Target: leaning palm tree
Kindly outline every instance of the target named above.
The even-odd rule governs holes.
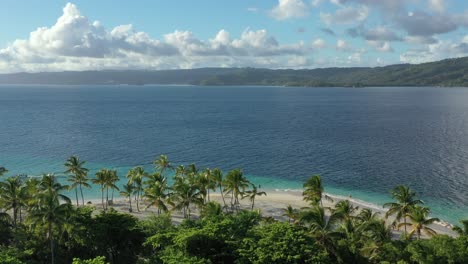
[[[407,233],[407,221],[406,217],[416,205],[423,204],[423,202],[416,198],[416,193],[407,186],[399,185],[394,188],[391,193],[393,198],[397,201],[384,204],[384,207],[390,209],[386,212],[385,217],[387,218],[391,215],[395,215],[395,221],[399,221],[403,218],[405,236]]]
[[[437,235],[436,231],[427,226],[439,220],[438,218],[427,218],[430,211],[428,207],[415,206],[408,212],[406,216],[411,220],[411,223],[400,223],[399,226],[403,225],[412,227],[412,230],[407,234],[410,238],[415,232],[419,241],[421,234],[421,230],[430,236]]]
[[[54,233],[53,231],[54,227],[58,228],[67,221],[68,216],[72,210],[70,199],[63,199],[67,196],[63,196],[60,192],[63,188],[48,188],[38,194],[37,194],[34,205],[30,209],[28,217],[33,225],[47,225],[47,236],[50,242],[51,262],[53,264],[55,263],[54,242]],[[60,185],[59,183],[54,183],[56,187]],[[47,181],[51,178],[42,178]],[[43,184],[47,185],[51,182]]]
[[[70,189],[75,189],[76,201],[77,206],[79,206],[78,197],[78,192],[77,188],[79,186],[82,198],[82,203],[84,206],[84,199],[82,190],[82,186],[90,188],[87,177],[88,169],[83,167],[86,162],[81,160],[76,156],[71,156],[64,164],[66,168],[65,174],[70,174],[68,180],[71,184]]]
[[[129,199],[129,212],[132,212],[132,205],[131,201],[132,199],[132,195],[134,191],[134,188],[132,184],[128,183],[122,186],[123,190],[120,191],[120,195],[124,196],[124,197]]]
[[[324,198],[328,200],[333,201],[328,195],[324,195],[324,189],[320,175],[314,175],[310,177],[309,177],[303,186],[304,188],[303,194],[303,198],[304,200],[310,202],[312,206],[313,205],[319,204],[323,206],[322,199],[323,194]]]
[[[243,173],[240,169],[236,169],[231,171],[227,174],[224,184],[225,188],[225,192],[228,194],[231,194],[231,208],[236,208],[237,210],[240,204],[239,201],[239,196],[240,196],[244,193],[245,189],[249,186],[250,182],[244,177]]]
[[[290,205],[286,206],[288,207],[282,209],[283,213],[282,216],[288,217],[288,223],[291,223],[291,219],[292,220],[296,221],[299,216],[299,210],[295,208],[294,208]]]
[[[456,232],[461,236],[468,236],[468,219],[464,219],[466,220],[461,220],[460,222],[462,225],[462,227],[458,226],[454,226],[453,229]]]
[[[225,206],[226,208],[226,204],[224,196],[223,183],[223,176],[222,171],[218,168],[214,168],[216,169],[213,169],[211,174],[213,183],[218,187],[222,198],[224,208]]]
[[[249,190],[245,192],[246,195],[242,197],[242,199],[246,197],[248,197],[251,203],[251,211],[253,211],[254,206],[256,197],[258,196],[267,195],[266,192],[262,191],[258,191],[257,187],[253,184],[251,185],[253,190]]]

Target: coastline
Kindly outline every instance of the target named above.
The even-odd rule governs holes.
[[[300,209],[309,205],[302,198],[302,191],[289,189],[262,189],[268,194],[265,196],[258,196],[255,200],[254,210],[258,210],[266,217],[270,217],[280,221],[287,221],[287,219],[283,214],[283,209],[290,205],[294,208]],[[128,213],[142,220],[158,213],[154,207],[147,208],[147,203],[143,201],[140,205],[140,212],[137,212],[134,202],[132,202],[133,212],[129,212],[128,200],[120,196],[116,196],[111,207],[119,212]],[[342,200],[349,200],[354,206],[358,206],[360,209],[367,208],[379,213],[383,219],[386,209],[380,206],[364,201],[350,197],[343,196],[324,193],[332,198],[333,202],[323,199],[323,207],[332,207],[338,202]],[[430,226],[439,234],[443,234],[451,236],[456,236],[456,234],[452,229],[453,226],[447,222],[442,220]],[[175,225],[184,220],[182,213],[177,211],[171,211],[171,216]],[[90,199],[91,204],[99,211],[102,209],[101,204],[101,199]],[[222,204],[221,195],[217,192],[211,194],[211,200]],[[246,198],[241,201],[241,208],[246,209],[250,209],[250,203]],[[395,239],[399,238],[401,231],[395,230],[391,230]],[[194,210],[193,218],[199,217],[199,212]],[[385,221],[390,224],[393,218],[391,217]]]

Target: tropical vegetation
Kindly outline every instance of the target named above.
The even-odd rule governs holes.
[[[0,263],[65,263],[82,264],[127,263],[399,263],[468,263],[468,220],[461,221],[459,226],[452,228],[458,235],[450,236],[436,233],[433,223],[439,219],[430,216],[430,210],[417,196],[416,192],[407,186],[397,186],[390,192],[394,201],[384,205],[389,209],[384,216],[367,208],[360,208],[350,201],[343,199],[327,204],[321,199],[327,199],[322,179],[318,174],[305,179],[303,199],[308,202],[308,207],[298,208],[288,205],[283,209],[282,215],[270,216],[262,215],[261,209],[255,206],[256,198],[268,195],[248,179],[239,168],[225,174],[219,169],[200,169],[194,164],[174,166],[165,155],[155,159],[153,171],[147,171],[142,167],[131,168],[126,177],[118,177],[117,171],[112,169],[99,169],[90,179],[84,162],[73,156],[65,162],[65,179],[48,173],[38,178],[9,175],[6,169],[0,183]],[[92,182],[99,188],[101,195],[101,205],[97,206],[86,204],[81,187],[91,187],[88,182]],[[112,194],[114,190],[119,192],[128,204],[129,213],[119,212],[114,209]],[[137,218],[145,208],[154,208],[155,214],[141,219]],[[67,195],[70,190],[76,201],[76,207]],[[180,214],[184,218],[179,222],[172,216]],[[138,211],[132,211],[135,204]]]

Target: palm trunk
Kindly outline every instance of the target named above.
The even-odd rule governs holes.
[[[16,205],[13,209],[14,226],[16,227],[17,223],[17,219],[18,209],[17,210]]]
[[[225,199],[224,196],[223,191],[221,185],[219,185],[219,187],[222,199],[224,207],[226,207]]]
[[[52,224],[49,220],[48,226],[48,230],[50,243],[51,255],[51,264],[54,264],[54,244],[52,232]]]
[[[109,202],[108,195],[109,197],[108,192],[108,187],[106,187],[106,210],[107,210],[109,203]]]
[[[104,190],[102,187],[101,191],[101,195],[102,193],[101,198],[102,202],[103,210],[105,210],[104,201]]]
[[[252,212],[254,208],[255,199],[256,198],[252,199],[252,203],[251,210]]]
[[[129,194],[129,212],[130,212],[134,211],[132,209],[131,197],[131,194]]]
[[[406,219],[406,215],[404,218],[404,228],[405,238],[407,234],[407,229],[406,222],[407,224]]]
[[[76,187],[75,188],[76,202],[78,208],[79,204],[78,195],[78,191]]]
[[[82,204],[84,207],[84,198],[82,189],[82,185],[80,183],[80,191],[82,199]]]
[[[138,189],[136,195],[136,199],[137,211],[139,212],[140,211],[139,206],[139,191]]]

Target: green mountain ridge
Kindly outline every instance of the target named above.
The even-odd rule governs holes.
[[[380,86],[432,86],[455,87],[468,87],[468,57],[463,57],[419,64],[399,64],[380,67],[325,68],[295,70],[291,69],[234,68],[206,68],[175,70],[121,70],[52,72],[0,74],[0,84],[54,84],[58,85],[115,84],[143,85],[148,84],[163,84],[220,85],[251,85],[286,86],[329,87],[357,87]]]

